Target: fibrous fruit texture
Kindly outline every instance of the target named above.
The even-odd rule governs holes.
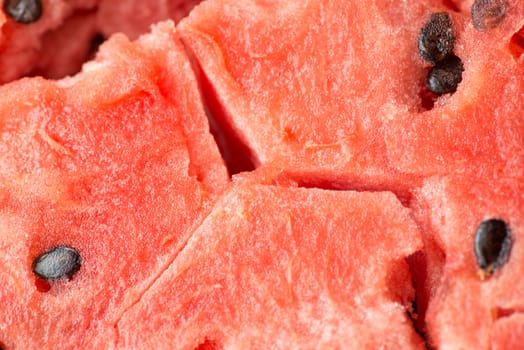
[[[524,332],[524,196],[524,0],[435,1],[334,0],[76,1],[5,1],[0,22],[0,81],[5,82],[32,74],[58,79],[25,78],[0,86],[0,349],[7,349],[335,349],[521,349]],[[165,18],[175,19],[153,26],[150,33],[140,36],[152,23]]]

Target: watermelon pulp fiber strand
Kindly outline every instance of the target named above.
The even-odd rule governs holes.
[[[459,2],[450,10],[437,1],[413,4],[371,1],[364,10],[357,2],[304,1],[240,2],[207,0],[177,26],[186,47],[199,70],[203,98],[216,104],[207,106],[218,139],[226,128],[249,152],[249,162],[260,169],[226,186],[225,170],[203,120],[203,110],[184,51],[178,43],[178,35],[164,25],[132,45],[119,35],[103,46],[95,64],[89,63],[78,77],[54,83],[36,79],[18,82],[4,87],[5,106],[22,94],[36,97],[19,110],[2,113],[2,214],[4,262],[6,287],[1,296],[18,316],[0,331],[5,347],[49,348],[74,346],[184,348],[218,347],[231,348],[327,348],[352,344],[361,348],[417,348],[424,347],[406,314],[415,297],[420,317],[415,322],[434,348],[516,348],[523,332],[521,287],[513,288],[520,273],[522,225],[523,141],[523,60],[515,48],[524,25],[522,1],[504,2],[502,15],[496,13],[496,1]],[[421,30],[433,13],[448,13],[455,37],[451,51],[430,68],[417,51]],[[483,222],[503,221],[509,233],[487,245],[491,253],[482,253]],[[423,105],[424,83],[428,75],[439,93],[450,80],[452,91]],[[35,288],[33,269],[46,271],[40,277],[52,277],[46,294]],[[71,268],[38,261],[55,248]],[[185,112],[167,111],[178,100],[194,102]],[[65,246],[78,248],[82,264],[76,273],[75,257]],[[101,266],[120,268],[124,277],[114,278],[117,273]],[[51,336],[46,339],[34,336],[35,329]],[[24,314],[21,305],[29,305],[36,311]],[[141,117],[117,123],[125,115]],[[101,292],[109,282],[113,295]],[[105,68],[113,56],[122,59]],[[47,111],[61,111],[49,120]],[[80,302],[78,295],[95,295]]]

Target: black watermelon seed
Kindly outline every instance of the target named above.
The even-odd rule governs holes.
[[[426,87],[432,92],[438,95],[455,92],[459,83],[462,81],[462,74],[464,70],[462,61],[457,56],[453,55],[437,63],[428,73],[426,80]]]
[[[4,12],[8,15],[14,20],[19,23],[24,24],[30,24],[35,22],[41,17],[42,13],[42,5],[41,0],[4,0]]]
[[[420,56],[427,61],[433,64],[442,60],[452,53],[454,46],[455,38],[452,26],[452,22],[448,13],[444,12],[431,14],[429,21],[426,22],[419,35],[418,42],[418,48]]]
[[[470,10],[471,14],[472,21],[474,28],[480,31],[486,31],[493,28],[497,26],[502,22],[506,15],[507,6],[505,0],[476,0],[473,4]]]
[[[512,244],[511,234],[507,224],[501,219],[492,218],[481,223],[477,229],[474,239],[474,250],[477,261],[477,264],[482,276],[486,275],[488,276],[503,266],[508,260]]]
[[[37,257],[33,262],[32,269],[34,273],[44,280],[53,280],[68,277],[66,278],[71,278],[80,268],[82,260],[78,251],[74,248],[67,246],[57,246]]]

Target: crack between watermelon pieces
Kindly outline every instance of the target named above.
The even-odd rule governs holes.
[[[186,237],[170,258],[160,267],[141,292],[137,293],[136,300],[128,305],[119,315],[113,325],[116,335],[115,348],[118,348],[121,341],[119,326],[120,322],[133,307],[141,302],[144,296],[167,271],[187,245],[193,234],[208,216],[212,210],[212,205],[193,225],[186,235]],[[404,208],[411,209],[406,202],[411,194],[403,192],[399,194],[394,191],[389,190],[385,187],[375,186],[371,188],[367,188],[359,186],[355,187],[348,186],[344,188],[337,187],[331,188],[328,186],[322,186],[321,182],[314,184],[308,181],[298,182],[298,187],[307,188],[315,188],[327,190],[366,192],[388,192],[394,195]],[[413,316],[412,310],[407,310],[407,316],[410,321],[415,332],[421,338],[425,345],[426,349],[432,349],[429,343],[423,327],[417,326],[416,320]],[[416,252],[405,258],[409,266],[412,280],[411,284],[414,290],[414,298],[413,302],[415,305],[419,291],[413,278],[411,257],[418,254],[423,254],[423,250]],[[279,183],[273,183],[269,186],[283,187],[287,186]],[[218,202],[222,196],[227,195],[223,192],[217,199]],[[414,220],[415,224],[420,227],[418,223]]]
[[[425,315],[427,307],[427,301],[423,298],[427,282],[427,269],[425,251],[425,246],[422,249],[405,258],[408,264],[411,277],[411,284],[414,290],[413,309],[407,311],[407,316],[411,322],[414,330],[421,338],[424,342],[426,349],[432,349],[425,330]],[[392,193],[403,207],[412,210],[411,202],[413,190],[420,186],[420,183],[412,187],[395,191],[391,189],[391,185],[383,184],[366,185],[365,182],[361,184],[343,184],[334,182],[324,179],[313,181],[302,181],[294,179],[299,187],[308,188],[316,188],[328,190],[336,190],[366,192],[387,192]],[[419,222],[412,216],[413,221],[416,225],[422,235],[422,228]]]
[[[188,45],[185,44],[183,39],[180,39],[187,57],[190,63],[197,82],[199,92],[201,97],[201,101],[208,119],[211,132],[225,164],[228,170],[230,176],[242,172],[252,171],[256,169],[254,153],[250,148],[241,138],[231,125],[227,122],[226,111],[209,79],[199,64],[197,58],[191,51]]]

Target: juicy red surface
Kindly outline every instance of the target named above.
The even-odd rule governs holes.
[[[0,113],[0,251],[0,271],[2,310],[0,337],[8,348],[104,348],[113,346],[119,336],[114,326],[125,310],[135,302],[180,250],[216,195],[228,181],[226,169],[210,134],[191,67],[178,40],[172,23],[164,23],[133,44],[122,36],[116,36],[103,45],[97,59],[86,67],[84,72],[70,79],[54,82],[37,79],[21,80],[1,88]],[[79,250],[83,264],[73,278],[49,282],[37,281],[31,270],[33,259],[57,245],[67,245]]]
[[[162,29],[134,44],[117,35],[80,76],[54,83],[38,79],[21,81],[0,89],[0,233],[2,297],[8,307],[7,326],[0,327],[0,347],[76,346],[87,338],[91,345],[171,347],[175,338],[181,348],[198,349],[230,347],[256,348],[302,346],[309,341],[330,346],[343,339],[366,346],[389,336],[402,347],[422,345],[406,315],[414,297],[419,311],[413,323],[435,348],[518,349],[524,328],[521,277],[522,196],[524,179],[524,99],[524,3],[520,0],[508,2],[508,14],[498,26],[482,33],[472,27],[469,10],[472,1],[397,2],[374,0],[363,5],[354,1],[258,1],[206,0],[178,26],[194,64],[203,105],[178,36]],[[0,16],[0,81],[7,82],[30,72],[56,78],[76,71],[89,51],[89,39],[96,33],[109,34],[121,30],[135,38],[152,22],[168,17],[182,19],[198,1],[48,1],[44,5],[52,7],[35,26],[20,26]],[[417,54],[416,41],[421,27],[431,12],[449,10],[457,36],[455,52],[465,64],[464,76],[455,94],[437,97],[422,86],[429,67]],[[508,220],[516,239],[508,264],[486,281],[478,279],[472,246],[472,234],[480,221],[494,215]],[[33,256],[62,241],[78,245],[87,259],[79,278],[50,284],[34,278],[29,269]],[[282,213],[295,205],[301,208],[289,217],[300,223],[294,231],[303,238],[297,247],[307,252],[295,270],[307,283],[283,283],[289,271],[278,264],[292,250],[285,239]],[[370,240],[353,247],[352,235],[338,235],[332,220],[341,211],[342,202],[359,209],[348,222],[364,225]],[[412,236],[422,235],[423,248],[417,239],[391,242],[377,229],[407,214]],[[210,116],[210,127],[231,174],[260,168],[252,175],[240,174],[217,203],[217,194],[223,190],[227,174],[205,122],[204,107]],[[370,259],[380,267],[378,285],[359,274]],[[371,294],[397,306],[386,312],[373,303],[355,304]],[[362,255],[363,248],[388,241],[390,249]],[[317,228],[329,226],[325,241],[310,245]],[[346,252],[342,263],[327,268],[322,256],[338,256]],[[384,192],[396,209],[386,216],[388,205],[377,206]],[[365,329],[354,319],[372,312]],[[403,259],[391,261],[392,254]]]
[[[407,314],[413,295],[406,257],[421,248],[420,237],[407,209],[389,192],[375,192],[332,191],[257,184],[261,178],[256,174],[252,179],[235,181],[191,238],[184,250],[137,304],[125,314],[118,326],[121,337],[120,347],[156,347],[160,344],[176,343],[178,349],[194,349],[206,339],[226,347],[251,349],[280,348],[338,348],[350,343],[360,349],[394,348],[411,349],[424,349],[421,338],[415,333]]]
[[[43,11],[40,19],[31,25],[18,24],[0,9],[0,29],[0,83],[5,83],[29,75],[41,75],[47,78],[56,79],[79,72],[82,64],[89,58],[90,39],[97,33],[101,33],[107,37],[115,33],[124,33],[133,39],[149,31],[151,25],[164,20],[171,19],[177,22],[188,14],[201,0],[161,0],[139,1],[131,0],[125,1],[103,0],[43,0],[42,5]]]

